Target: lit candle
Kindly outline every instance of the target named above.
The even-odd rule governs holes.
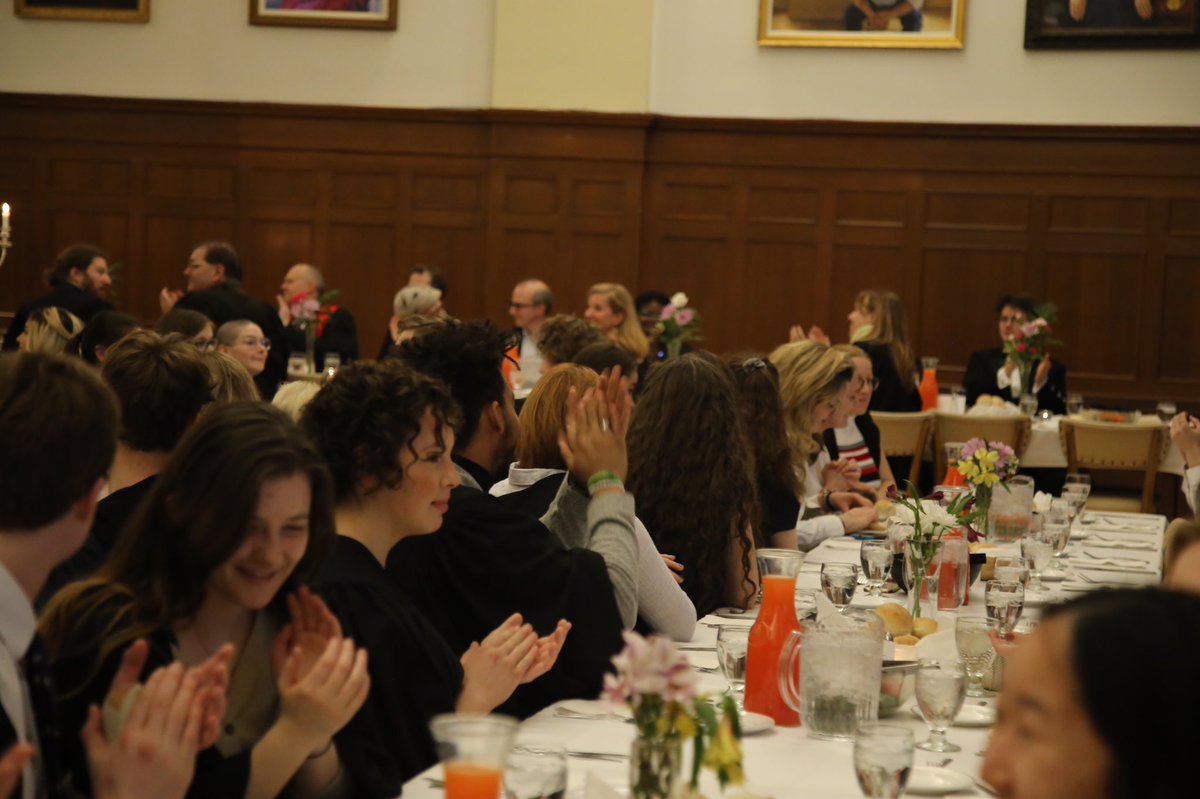
[[[10,205],[7,203],[3,203],[0,207],[0,233],[6,234],[10,232]]]

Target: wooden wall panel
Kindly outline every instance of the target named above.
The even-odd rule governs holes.
[[[0,273],[0,312],[41,292],[40,274],[61,247],[78,240],[95,240],[121,264],[119,304],[148,322],[156,318],[158,289],[183,286],[182,267],[193,244],[211,238],[231,240],[243,252],[250,290],[272,299],[285,270],[297,260],[318,264],[359,321],[362,351],[375,352],[395,293],[416,263],[437,265],[449,275],[448,308],[457,315],[508,322],[506,304],[513,282],[532,275],[551,282],[559,310],[581,312],[591,283],[611,279],[637,290],[687,291],[703,316],[711,349],[772,348],[792,323],[819,324],[842,341],[852,296],[865,287],[892,288],[904,298],[916,349],[942,357],[942,382],[956,382],[970,352],[996,340],[993,302],[1005,291],[1026,291],[1058,303],[1071,388],[1099,401],[1147,404],[1159,396],[1200,404],[1200,337],[1193,316],[1200,285],[1200,131],[668,118],[635,115],[332,108],[0,94],[0,199],[14,204],[14,247]]]

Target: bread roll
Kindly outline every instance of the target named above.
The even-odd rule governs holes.
[[[893,515],[895,511],[895,503],[885,498],[878,500],[875,504],[876,513],[879,519],[884,519]]]
[[[915,646],[920,640],[914,635],[908,634],[900,636],[894,638],[894,642],[896,645],[909,646]]]
[[[919,638],[923,638],[937,631],[938,629],[938,624],[936,620],[929,618],[918,618],[913,621],[913,634]]]
[[[897,603],[886,603],[875,609],[875,613],[883,620],[887,632],[894,640],[901,636],[910,635],[913,630],[913,618],[907,609]]]

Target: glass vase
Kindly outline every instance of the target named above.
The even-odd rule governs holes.
[[[681,765],[681,745],[679,740],[647,739],[638,737],[634,739],[631,752],[630,771],[630,796],[636,799],[669,799],[680,776]]]
[[[989,537],[991,531],[990,516],[990,511],[992,496],[992,487],[981,485],[974,488],[974,501],[973,510],[980,511],[973,524],[977,533],[985,538]]]
[[[909,609],[914,619],[922,617],[924,611],[936,616],[940,565],[938,554],[940,543],[936,541],[922,540],[909,540],[905,546],[905,581],[908,588]]]
[[[316,326],[314,322],[308,322],[304,327],[305,341],[306,345],[305,356],[306,372],[311,375],[317,372],[315,347],[316,341]]]

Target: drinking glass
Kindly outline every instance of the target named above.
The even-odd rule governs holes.
[[[294,353],[289,356],[287,364],[287,375],[292,376],[303,375],[307,373],[307,365],[306,358],[304,353]]]
[[[894,551],[890,544],[884,541],[864,541],[861,547],[860,556],[862,567],[867,579],[867,589],[868,595],[875,597],[881,596],[883,586],[890,571],[894,558]]]
[[[1046,590],[1039,576],[1045,571],[1053,554],[1053,541],[1043,533],[1031,533],[1021,538],[1021,548],[1022,554],[1028,564],[1030,575],[1028,590],[1033,591],[1042,591]]]
[[[729,693],[735,701],[739,709],[743,709],[745,688],[749,627],[733,626],[723,626],[718,630],[716,646],[716,651],[720,668],[729,685]]]
[[[334,376],[341,365],[341,359],[339,354],[335,353],[326,353],[324,361],[324,371],[326,376],[330,378]]]
[[[514,746],[508,757],[504,778],[504,799],[563,799],[567,785],[568,764],[566,751],[563,747],[551,744]]]
[[[1069,416],[1076,416],[1080,414],[1084,408],[1084,399],[1082,395],[1076,394],[1069,394],[1066,400],[1066,409]]]
[[[1022,394],[1019,399],[1019,406],[1021,413],[1027,416],[1032,417],[1038,412],[1038,399],[1036,395],[1030,394]]]
[[[973,618],[958,618],[956,625],[956,644],[960,659],[964,666],[968,679],[966,696],[981,697],[990,695],[982,687],[981,681],[995,654],[989,633],[992,626],[989,619]]]
[[[987,616],[992,622],[1001,636],[1007,636],[1015,629],[1022,615],[1025,593],[1025,589],[1022,582],[994,580],[987,584],[985,591],[985,603]]]
[[[1064,496],[1059,498],[1052,498],[1050,506],[1050,512],[1056,512],[1066,514],[1069,523],[1075,518],[1076,513],[1075,496],[1079,491],[1073,490],[1069,492],[1064,492]]]
[[[498,715],[472,716],[453,714],[440,714],[430,720],[430,728],[443,769],[445,778],[445,796],[449,799],[478,799],[500,797],[504,773],[504,767],[517,727],[516,719]]]
[[[946,732],[961,709],[964,701],[967,676],[958,662],[922,660],[918,668],[915,693],[921,714],[930,729],[929,739],[916,745],[919,749],[936,752],[959,752],[962,748],[946,740]]]
[[[1169,422],[1177,413],[1177,407],[1174,401],[1170,400],[1163,400],[1158,403],[1156,407],[1156,412],[1159,419],[1164,422]]]
[[[1024,588],[1028,585],[1029,579],[1028,563],[1024,558],[1015,556],[996,557],[996,563],[993,575],[993,582],[1017,582]]]
[[[913,761],[914,740],[912,731],[908,728],[889,724],[869,723],[860,726],[854,745],[854,763],[855,771],[863,796],[873,799],[896,799],[904,794]]]
[[[837,563],[825,563],[821,565],[820,581],[821,587],[825,595],[840,613],[844,613],[846,608],[851,602],[857,587],[858,568],[855,564]]]
[[[1089,494],[1089,489],[1087,486],[1075,485],[1064,487],[1062,494],[1061,499],[1071,505],[1073,510],[1073,518],[1077,518],[1081,516],[1086,505]]]
[[[1053,558],[1064,558],[1070,538],[1071,527],[1070,520],[1066,513],[1052,507],[1050,511],[1043,516],[1042,527],[1042,535],[1052,542]]]
[[[1069,474],[1065,477],[1064,484],[1064,491],[1071,489],[1082,491],[1085,495],[1089,494],[1092,482],[1090,474]]]

